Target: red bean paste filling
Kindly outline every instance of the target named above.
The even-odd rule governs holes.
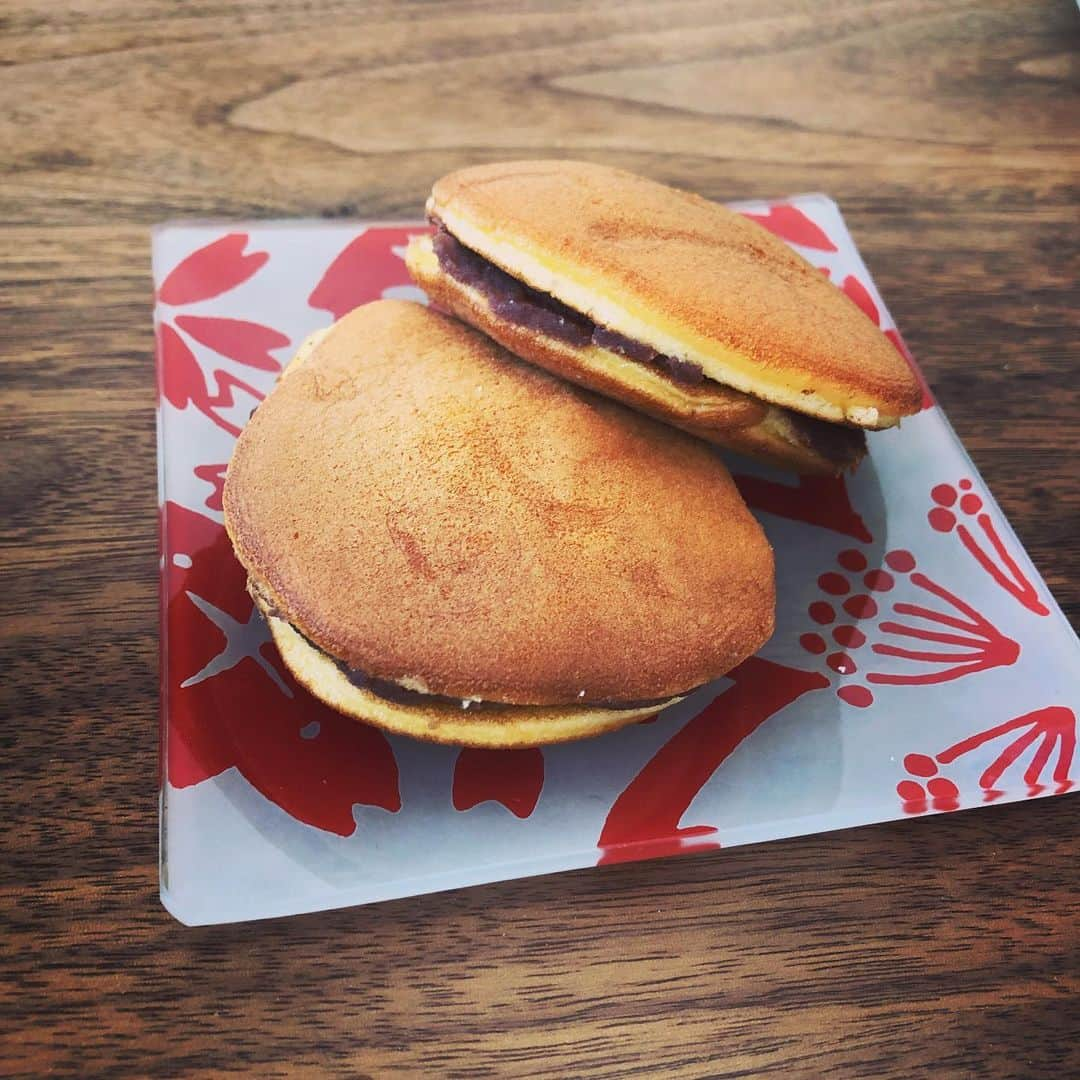
[[[596,324],[586,316],[563,304],[552,296],[533,288],[513,277],[474,251],[464,246],[435,219],[437,230],[433,238],[433,246],[441,267],[450,277],[482,294],[495,315],[525,329],[544,334],[578,348],[592,344],[617,353],[631,360],[661,368],[676,381],[688,385],[699,385],[704,379],[701,367],[691,362],[659,353],[651,347]]]
[[[542,333],[576,347],[592,344],[608,349],[632,360],[660,368],[678,382],[687,385],[698,385],[705,381],[701,367],[691,362],[660,354],[649,346],[601,326],[549,295],[524,284],[457,240],[437,218],[431,218],[436,229],[433,246],[441,267],[448,275],[484,296],[494,314],[526,329]],[[840,424],[829,423],[788,410],[792,434],[799,443],[824,458],[842,465],[856,462],[866,447],[862,431]]]

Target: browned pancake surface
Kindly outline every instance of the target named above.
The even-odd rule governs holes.
[[[265,617],[281,657],[297,681],[319,700],[344,714],[389,731],[432,742],[491,748],[532,747],[594,736],[615,729],[656,713],[657,706],[641,706],[619,710],[586,705],[546,706],[500,704],[466,708],[451,703],[451,699],[432,698],[403,704],[389,701],[351,682],[332,659],[309,643],[253,590],[253,597]],[[681,700],[673,697],[668,704]]]
[[[411,276],[437,305],[476,327],[520,357],[566,379],[614,399],[720,446],[777,466],[804,474],[833,475],[855,469],[865,454],[866,440],[862,430],[823,421],[766,403],[708,379],[696,385],[680,384],[665,372],[592,346],[581,348],[499,317],[482,295],[442,270],[427,238],[417,238],[408,248],[407,263]]]
[[[859,308],[807,262],[757,223],[699,196],[601,165],[570,161],[519,161],[471,167],[437,180],[429,207],[447,220],[466,220],[492,242],[479,250],[515,274],[505,243],[515,245],[555,266],[572,267],[581,287],[644,311],[671,335],[690,332],[722,344],[751,362],[761,378],[743,389],[800,409],[799,399],[788,401],[774,395],[773,388],[782,384],[821,394],[843,405],[851,401],[876,407],[884,418],[916,413],[920,399],[919,387],[906,362]],[[809,398],[804,411],[815,411]]]
[[[522,704],[649,699],[677,694],[727,671],[766,640],[772,630],[774,602],[772,552],[723,467],[708,446],[523,364],[474,331],[415,304],[384,300],[356,310],[337,323],[257,410],[236,446],[224,490],[226,523],[240,558],[293,624],[321,648],[357,669],[434,693]]]

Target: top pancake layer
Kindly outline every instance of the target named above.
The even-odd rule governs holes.
[[[317,645],[361,671],[435,693],[523,705],[670,697],[727,671],[766,640],[772,629],[774,599],[771,549],[714,452],[699,441],[533,369],[455,321],[408,302],[384,301],[359,308],[335,324],[257,410],[237,444],[223,491],[226,523],[239,557],[282,614]]]
[[[704,198],[608,167],[573,161],[520,161],[467,168],[445,176],[435,183],[428,207],[460,241],[520,279],[590,316],[594,321],[666,353],[701,364],[707,376],[764,399],[825,419],[882,428],[919,409],[919,387],[905,360],[858,307],[808,263],[757,223]]]

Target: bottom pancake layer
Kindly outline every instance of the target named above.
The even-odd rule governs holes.
[[[522,748],[575,740],[615,730],[683,699],[675,697],[659,705],[641,706],[624,710],[597,707],[503,706],[485,701],[483,709],[474,710],[442,700],[428,704],[403,704],[386,699],[352,683],[332,658],[312,644],[284,618],[272,611],[253,588],[252,593],[270,629],[282,659],[297,681],[318,699],[341,713],[388,731],[436,743],[487,748]]]
[[[412,240],[406,258],[411,275],[436,303],[482,331],[520,357],[566,379],[621,402],[712,443],[799,473],[834,475],[856,467],[867,449],[862,431],[812,418],[766,403],[710,380],[695,381],[673,375],[661,365],[643,362],[601,345],[582,330],[579,342],[552,320],[533,319],[534,325],[519,324],[500,313],[481,289],[452,275],[440,262],[429,236]]]

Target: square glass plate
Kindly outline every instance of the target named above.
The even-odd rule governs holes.
[[[871,435],[869,459],[847,480],[800,479],[732,457],[730,466],[777,552],[777,633],[757,657],[650,721],[588,741],[535,750],[460,750],[396,738],[337,715],[308,696],[285,671],[253,606],[222,526],[221,488],[233,441],[302,338],[356,306],[380,297],[424,298],[405,273],[403,245],[425,225],[305,222],[170,224],[155,230],[153,246],[159,396],[158,433],[162,552],[162,683],[161,896],[167,908],[185,924],[221,923],[324,909],[578,867],[707,849],[1065,792],[1071,788],[1080,684],[1080,645],[933,399],[901,428]],[[829,275],[907,353],[834,203],[820,194],[739,206]]]

